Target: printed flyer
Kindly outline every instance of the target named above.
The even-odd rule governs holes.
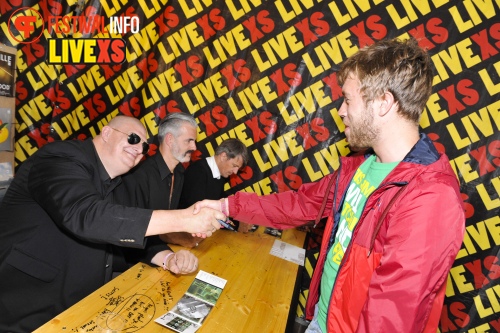
[[[181,299],[177,303],[172,310],[155,320],[158,323],[177,332],[184,333],[192,333],[198,330],[216,303],[227,281],[223,279],[203,271],[199,271],[195,279]]]
[[[0,50],[0,96],[10,97],[14,97],[14,88],[15,66],[15,55]]]

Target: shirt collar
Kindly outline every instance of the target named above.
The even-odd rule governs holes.
[[[212,156],[206,158],[208,164],[212,172],[213,178],[220,179],[221,177],[220,171],[219,170],[214,157]]]
[[[156,164],[157,164],[161,179],[163,180],[167,177],[174,174],[176,175],[179,173],[183,173],[185,168],[184,167],[182,163],[178,163],[172,172],[167,165],[164,159],[159,150],[158,150],[156,154],[151,157],[154,159]]]
[[[158,150],[156,154],[152,157],[157,165],[160,175],[160,176],[162,180],[164,179],[172,173],[168,167],[160,151]]]

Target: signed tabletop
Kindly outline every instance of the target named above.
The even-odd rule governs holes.
[[[192,251],[199,259],[200,269],[228,281],[215,306],[197,332],[233,332],[248,332],[269,333],[284,332],[286,326],[299,265],[274,256],[269,253],[276,237],[263,233],[264,227],[260,227],[254,232],[245,234],[223,230],[217,232],[211,237],[204,240]],[[106,312],[116,312],[126,318],[126,325],[122,332],[175,332],[153,321],[171,310],[188,289],[195,277],[197,272],[187,275],[177,276],[161,268],[139,263],[128,270],[34,331],[36,333],[54,333],[59,332],[78,333],[97,332],[96,320],[99,315]],[[282,233],[281,241],[300,247],[304,246],[305,232],[290,228]],[[175,250],[181,249],[177,246],[171,247]]]

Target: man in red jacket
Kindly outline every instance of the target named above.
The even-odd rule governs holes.
[[[465,219],[457,179],[446,156],[438,153],[430,139],[424,134],[419,134],[419,119],[432,90],[432,72],[430,57],[413,38],[407,41],[391,40],[380,41],[361,50],[343,63],[337,76],[345,98],[338,112],[345,126],[344,132],[352,150],[364,150],[363,155],[341,158],[339,169],[315,183],[304,184],[297,190],[262,196],[240,192],[221,201],[203,201],[196,204],[195,211],[201,207],[212,207],[240,221],[280,228],[294,227],[328,216],[318,260],[312,279],[306,307],[306,317],[311,322],[306,332],[432,332],[436,332],[444,297],[448,272],[460,248],[465,227]]]

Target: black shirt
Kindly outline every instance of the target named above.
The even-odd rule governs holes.
[[[159,150],[156,154],[143,161],[130,172],[122,177],[122,182],[114,192],[116,202],[129,206],[159,210],[166,210],[177,209],[184,179],[184,167],[179,163],[172,173],[165,162]],[[128,264],[130,265],[140,261],[149,263],[154,255],[161,251],[171,249],[157,236],[148,237],[147,250],[141,251],[123,249],[123,254]],[[173,179],[173,190],[172,187],[172,177]]]
[[[122,177],[122,183],[119,187],[119,191],[115,191],[115,199],[119,202],[130,206],[153,209],[154,210],[164,210],[177,209],[184,180],[184,167],[179,163],[172,174],[165,162],[159,150],[154,156],[148,158],[140,164],[129,173]],[[174,179],[174,186],[171,191],[172,176]]]

